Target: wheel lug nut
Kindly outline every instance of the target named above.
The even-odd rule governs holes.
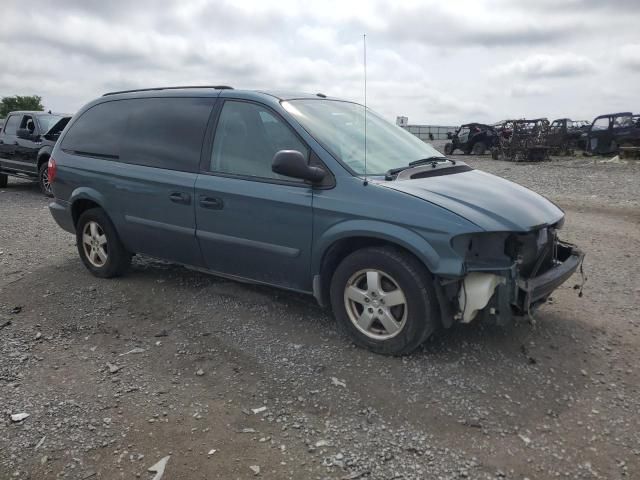
[[[373,313],[373,308],[369,307],[368,309],[369,313]]]
[[[369,303],[370,301],[371,300],[367,297],[365,297],[365,303]]]
[[[382,309],[378,309],[378,313],[381,314],[383,313],[383,310]]]

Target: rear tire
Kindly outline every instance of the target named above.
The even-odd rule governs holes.
[[[77,248],[81,259],[89,271],[94,275],[101,278],[109,278],[121,275],[126,272],[131,262],[131,255],[125,248],[121,241],[113,224],[105,212],[98,207],[84,211],[78,220],[76,227]]]
[[[0,188],[4,188],[7,187],[8,183],[8,175],[4,174],[0,174]]]
[[[41,191],[45,196],[49,197],[53,197],[53,192],[52,194],[51,186],[48,179],[48,164],[49,163],[45,162],[40,165],[38,173],[38,183]]]
[[[340,330],[345,333],[358,345],[379,354],[394,355],[409,354],[424,342],[437,328],[439,309],[431,277],[425,267],[412,255],[391,247],[370,247],[355,252],[346,257],[338,266],[331,281],[330,295],[332,309]]]

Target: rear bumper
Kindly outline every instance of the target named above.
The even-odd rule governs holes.
[[[59,199],[55,199],[55,201],[49,204],[49,209],[52,216],[58,225],[63,229],[71,233],[75,233],[75,226],[73,220],[70,203],[64,201]]]
[[[562,242],[558,242],[558,263],[552,268],[538,276],[531,278],[518,278],[517,283],[519,290],[524,294],[517,297],[519,298],[518,307],[524,312],[528,312],[532,306],[544,300],[557,288],[576,272],[580,266],[584,258],[584,253],[572,245]]]

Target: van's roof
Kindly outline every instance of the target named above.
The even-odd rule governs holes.
[[[105,93],[103,97],[117,96],[119,98],[171,97],[180,96],[213,96],[217,97],[223,91],[228,91],[232,90],[234,94],[240,95],[244,97],[260,97],[267,95],[282,100],[286,100],[306,98],[314,98],[331,99],[336,100],[336,98],[330,97],[322,93],[313,94],[288,91],[241,90],[237,90],[225,85],[214,85],[210,86],[188,86],[148,88],[118,91]]]

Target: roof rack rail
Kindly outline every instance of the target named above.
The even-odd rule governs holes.
[[[164,87],[160,87],[139,89],[135,89],[109,92],[102,95],[107,96],[119,94],[150,91],[163,90],[189,89],[206,89],[208,88],[221,90],[226,89],[233,89],[233,87],[224,85],[207,85],[203,86],[182,86]]]

